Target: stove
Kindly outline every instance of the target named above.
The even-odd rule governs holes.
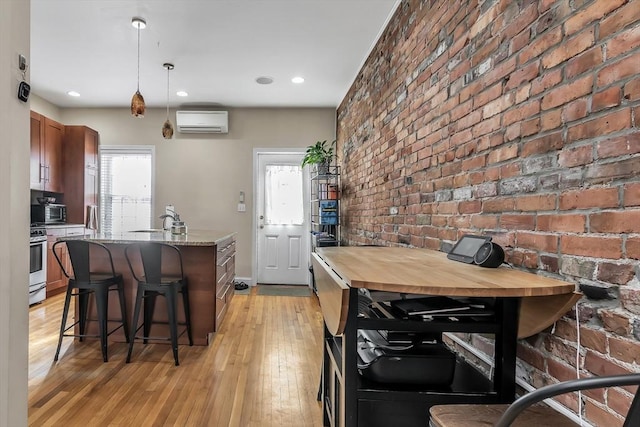
[[[47,243],[46,229],[42,226],[32,226],[30,228],[30,271],[28,293],[29,291],[29,305],[41,302],[46,298]]]
[[[47,240],[45,227],[41,226],[31,226],[30,229],[30,241],[31,243],[35,242],[39,242]]]

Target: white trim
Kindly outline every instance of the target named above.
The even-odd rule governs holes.
[[[252,276],[250,280],[251,287],[257,285],[257,268],[258,248],[257,241],[258,227],[257,223],[258,183],[258,159],[259,155],[278,154],[300,154],[306,152],[306,147],[302,148],[253,148],[253,158],[252,177],[253,187],[252,191],[253,195],[252,210],[252,231],[251,235],[252,243]],[[308,230],[311,227],[306,220]]]

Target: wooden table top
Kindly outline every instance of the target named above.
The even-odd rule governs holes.
[[[431,250],[394,247],[346,246],[344,247],[325,247],[317,249],[317,254],[351,287],[382,291],[433,295],[491,297],[520,297],[560,295],[574,293],[575,284],[526,272],[503,266],[499,268],[485,268],[447,259],[446,253]]]

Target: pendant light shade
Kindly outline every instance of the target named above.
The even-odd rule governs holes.
[[[167,71],[167,101],[166,120],[162,127],[162,134],[165,139],[171,139],[174,133],[173,126],[169,118],[169,75],[171,70],[174,69],[174,65],[170,63],[164,63],[163,66]]]
[[[146,21],[143,19],[135,16],[132,20],[132,24],[137,30],[137,89],[131,100],[131,112],[134,117],[138,117],[140,118],[144,117],[145,109],[145,103],[144,98],[140,92],[140,84],[139,86],[140,78],[140,30],[146,28]]]

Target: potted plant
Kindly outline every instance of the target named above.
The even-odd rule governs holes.
[[[308,164],[316,164],[318,168],[318,174],[329,174],[329,166],[334,155],[334,151],[336,140],[332,141],[331,143],[327,143],[327,139],[323,141],[318,141],[313,145],[308,146],[304,157],[303,158],[301,166],[303,167]]]

